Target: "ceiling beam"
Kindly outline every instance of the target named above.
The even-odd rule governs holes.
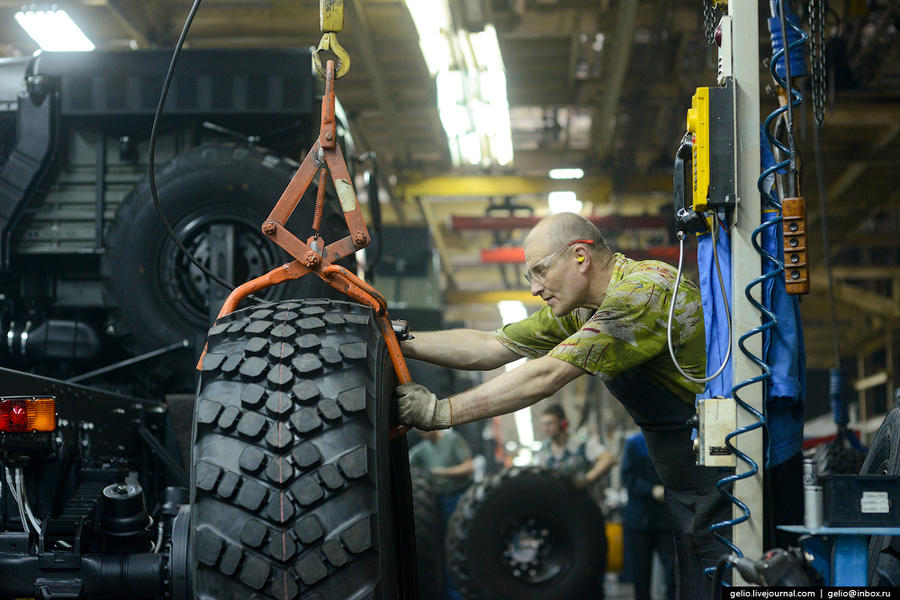
[[[574,191],[581,198],[596,202],[607,199],[611,190],[611,179],[604,177],[587,177],[575,180],[555,180],[544,177],[522,177],[498,175],[496,176],[439,176],[398,184],[396,188],[398,194],[404,196],[408,201],[415,197],[463,197],[467,196],[486,197],[500,197],[530,195],[545,195],[552,191]]]
[[[127,0],[106,0],[106,7],[129,35],[133,39],[143,48],[155,46],[158,42],[151,20],[144,9],[137,3]]]
[[[459,305],[462,304],[491,304],[495,305],[501,301],[520,301],[527,306],[540,306],[545,303],[539,296],[534,296],[527,290],[506,290],[484,291],[461,291],[448,291],[446,294],[446,299],[449,304]]]
[[[625,78],[627,73],[634,40],[635,19],[639,0],[620,1],[618,11],[615,40],[610,44],[611,60],[610,74],[605,86],[602,104],[593,114],[591,136],[595,159],[604,162],[610,149],[615,127],[615,119]]]
[[[839,282],[834,284],[835,292],[835,297],[866,312],[890,319],[895,319],[900,318],[900,305],[892,298],[866,290],[857,286]]]
[[[541,217],[517,217],[513,216],[495,217],[481,217],[459,216],[453,215],[451,219],[451,230],[487,230],[491,231],[517,229],[531,229],[540,221]],[[611,229],[622,230],[649,229],[655,230],[667,228],[670,220],[664,216],[622,216],[614,215],[605,217],[595,216],[587,217],[591,222],[601,230],[607,230]]]
[[[849,191],[867,169],[868,165],[866,160],[859,160],[852,163],[839,175],[832,185],[827,188],[826,198],[829,203],[833,202],[842,197]],[[881,151],[897,138],[900,133],[900,123],[894,123],[875,140],[868,150],[868,158],[881,158]]]
[[[449,251],[436,218],[428,200],[421,197],[416,197],[424,218],[432,235],[437,250],[441,261],[441,267],[446,277],[449,290],[456,290],[457,284],[453,269]]]
[[[884,102],[855,100],[838,96],[834,106],[828,108],[825,119],[826,130],[832,127],[844,127],[889,126],[895,125],[900,119],[900,104],[894,101]]]
[[[837,279],[855,279],[859,280],[870,279],[891,279],[900,276],[900,266],[896,265],[859,265],[855,266],[838,266],[832,267],[833,277]]]
[[[395,155],[401,155],[401,162],[406,162],[408,151],[406,141],[402,135],[404,122],[399,113],[395,104],[392,100],[383,76],[384,70],[379,60],[373,35],[366,17],[362,0],[352,0],[353,10],[348,12],[352,21],[353,39],[354,43],[360,47],[361,51],[354,53],[354,57],[358,57],[365,66],[370,78],[371,89],[382,117],[393,125],[388,132]]]

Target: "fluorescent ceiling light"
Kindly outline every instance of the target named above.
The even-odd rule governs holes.
[[[419,36],[419,44],[429,72],[432,77],[442,71],[448,70],[452,63],[452,56],[448,38],[452,33],[449,10],[449,6],[445,0],[436,2],[432,0],[406,0],[406,4]]]
[[[50,10],[26,10],[15,13],[15,19],[26,32],[44,51],[89,51],[94,50],[95,46],[86,36],[64,10],[54,9]]]
[[[549,177],[552,179],[581,179],[584,175],[584,171],[579,168],[557,168],[549,171]]]
[[[435,78],[439,116],[447,137],[450,154],[454,166],[465,164],[488,167],[493,163],[505,166],[513,161],[513,151],[505,71],[495,28],[487,23],[482,31],[475,33],[455,29],[447,0],[404,0],[418,33],[420,48],[430,73]]]
[[[481,32],[468,34],[475,60],[484,69],[490,71],[504,71],[504,66],[498,40],[494,26],[490,24],[486,24]]]
[[[548,202],[550,213],[570,212],[577,213],[583,208],[583,203],[577,199],[576,193],[572,191],[555,191],[548,194]]]

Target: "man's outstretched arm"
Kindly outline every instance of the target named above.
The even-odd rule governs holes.
[[[424,430],[444,428],[512,412],[532,404],[558,391],[562,386],[587,372],[569,363],[549,356],[531,361],[473,388],[445,399],[438,399],[423,386],[414,383],[404,384],[398,387],[396,391],[400,420]]]
[[[521,357],[500,343],[491,332],[480,331],[471,329],[453,329],[449,330],[413,333],[413,339],[401,342],[401,349],[405,357],[421,360],[449,368],[468,370],[492,370]]]

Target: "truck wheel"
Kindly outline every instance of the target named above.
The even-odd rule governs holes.
[[[157,170],[157,186],[163,211],[184,246],[204,264],[209,265],[211,225],[231,225],[234,233],[233,281],[238,284],[263,274],[289,260],[289,256],[262,235],[259,228],[283,192],[296,167],[285,160],[259,148],[231,145],[193,147]],[[203,335],[211,320],[207,302],[209,282],[204,274],[185,257],[168,237],[151,198],[148,179],[144,179],[125,197],[106,236],[107,249],[103,263],[105,300],[111,308],[113,328],[127,349],[137,354]],[[262,292],[263,297],[272,300],[294,297],[314,297],[337,298],[337,294],[317,277],[307,277]],[[323,222],[323,234],[329,242],[346,235],[346,226],[335,201],[326,203],[328,211]],[[311,224],[316,191],[311,187],[291,218],[304,240]],[[190,364],[190,358],[177,357],[170,366]]]
[[[452,579],[465,598],[472,600],[561,600],[602,597],[602,582],[606,559],[606,545],[603,516],[598,506],[582,491],[576,491],[568,478],[545,468],[529,467],[509,469],[489,477],[466,492],[450,519],[447,545]]]
[[[886,416],[871,445],[859,474],[885,475],[894,476],[900,475],[900,404],[897,404]],[[900,536],[872,536],[870,540],[868,563],[869,567],[868,580],[870,586],[885,586],[896,587],[900,586]]]
[[[388,441],[390,402],[395,380],[384,342],[371,309],[349,302],[319,299],[260,304],[223,317],[210,329],[194,417],[192,465],[192,563],[195,597],[204,599],[251,598],[338,600],[355,599],[392,600],[405,597],[404,585],[415,579],[399,554],[411,525],[409,502],[396,491],[409,488],[409,476],[405,440]]]
[[[437,500],[432,477],[426,469],[413,467],[411,471],[413,512],[415,525],[415,539],[418,570],[419,594],[422,599],[438,599],[443,597],[444,535],[445,529],[444,517]]]

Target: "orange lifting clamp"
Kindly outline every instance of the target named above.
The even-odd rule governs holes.
[[[346,163],[337,140],[334,85],[335,65],[333,60],[328,60],[324,69],[325,93],[322,101],[320,134],[268,217],[262,225],[262,233],[296,259],[238,287],[228,296],[216,319],[232,313],[241,301],[254,292],[288,280],[296,279],[312,272],[331,286],[374,311],[399,383],[411,382],[411,377],[387,312],[387,302],[378,291],[344,267],[333,263],[369,245],[370,237],[363,219]],[[325,196],[326,180],[326,166],[331,175],[349,231],[347,237],[327,245],[319,234]],[[320,176],[313,225],[313,235],[304,242],[287,230],[285,225],[318,171]],[[410,429],[406,424],[391,427],[390,438],[398,437]]]

